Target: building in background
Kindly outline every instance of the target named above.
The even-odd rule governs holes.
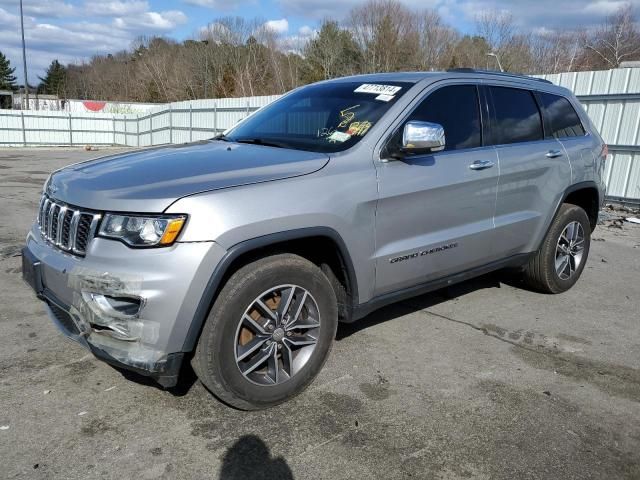
[[[13,95],[13,109],[20,110],[53,111],[65,111],[66,100],[60,99],[55,95],[36,94],[35,91],[29,93],[28,107],[25,94],[23,92],[17,93]]]
[[[0,109],[8,109],[12,108],[13,104],[13,98],[14,94],[13,91],[9,90],[0,90]]]

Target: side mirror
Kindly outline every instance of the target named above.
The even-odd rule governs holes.
[[[402,152],[407,153],[421,153],[436,152],[444,150],[445,146],[445,134],[443,126],[435,123],[418,121],[410,121],[405,124],[403,133],[402,146]]]

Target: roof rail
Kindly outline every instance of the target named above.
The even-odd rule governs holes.
[[[533,77],[525,75],[512,73],[495,71],[470,68],[456,68],[452,69],[448,69],[447,72],[469,73],[473,73],[495,75],[508,77],[525,79],[529,80],[533,80],[545,83],[552,84],[552,82],[548,80],[541,78]]]

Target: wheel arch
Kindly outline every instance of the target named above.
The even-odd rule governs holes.
[[[581,207],[586,212],[590,222],[592,233],[596,226],[601,203],[600,192],[595,182],[587,181],[573,185],[566,190],[562,201],[558,208],[559,209],[561,204],[568,203]]]
[[[197,307],[183,345],[183,352],[188,352],[195,349],[206,319],[219,292],[228,278],[241,267],[254,260],[275,253],[297,253],[322,267],[335,289],[340,290],[339,281],[344,287],[344,294],[336,290],[341,316],[347,317],[351,315],[354,305],[358,305],[358,291],[356,274],[349,252],[344,241],[338,232],[329,227],[310,227],[270,234],[243,241],[230,248],[211,274]],[[325,267],[332,270],[327,271]]]
[[[595,181],[585,181],[571,185],[565,189],[553,213],[548,220],[544,232],[537,245],[536,250],[538,249],[546,237],[561,207],[565,203],[571,203],[579,206],[585,209],[589,218],[592,231],[594,230],[597,223],[598,213],[603,200],[599,188]]]

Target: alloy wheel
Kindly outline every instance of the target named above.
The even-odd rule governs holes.
[[[281,285],[264,292],[251,303],[240,320],[236,331],[235,346],[235,361],[242,375],[253,383],[264,386],[280,384],[287,381],[299,372],[309,360],[316,346],[321,326],[318,306],[312,295],[305,289],[296,285]]]
[[[571,278],[579,268],[583,260],[585,240],[584,230],[580,222],[574,221],[567,225],[558,239],[555,256],[555,267],[558,277],[563,280],[567,280]]]

